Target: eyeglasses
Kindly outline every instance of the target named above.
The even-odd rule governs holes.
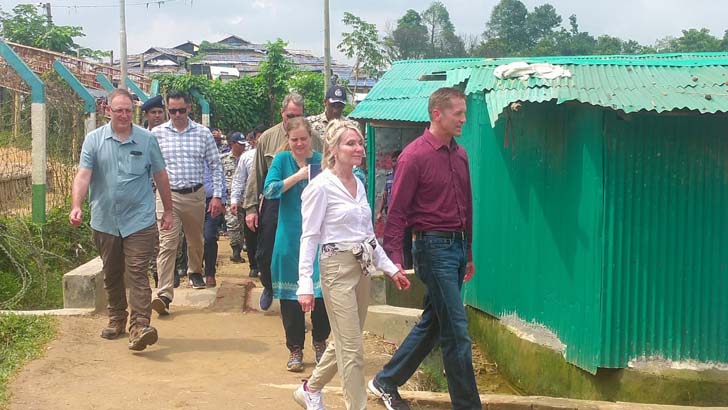
[[[285,115],[287,119],[291,119],[299,117],[302,117],[302,115],[291,113],[286,113]]]
[[[175,109],[173,108],[169,108],[168,111],[171,114],[178,114],[176,113],[184,114],[187,112],[187,108],[179,108]]]
[[[133,111],[131,109],[119,108],[117,109],[111,109],[111,113],[112,112],[116,114],[129,114]]]

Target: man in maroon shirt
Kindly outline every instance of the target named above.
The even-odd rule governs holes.
[[[413,248],[415,272],[427,287],[422,317],[387,364],[368,384],[369,390],[382,399],[388,410],[410,409],[408,405],[399,395],[397,389],[409,379],[423,360],[437,344],[441,344],[444,365],[453,409],[458,410],[482,409],[472,366],[471,341],[468,332],[466,315],[461,296],[462,283],[471,279],[474,273],[471,248],[472,216],[472,198],[467,153],[453,138],[459,136],[466,119],[465,95],[456,88],[441,88],[434,92],[429,99],[430,128],[404,149],[398,160],[387,222],[385,226],[384,247],[388,255],[399,268],[402,263],[402,240],[407,226],[413,230],[415,239]]]

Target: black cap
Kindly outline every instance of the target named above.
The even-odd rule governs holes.
[[[346,91],[342,86],[336,85],[329,88],[326,94],[326,100],[330,103],[334,103],[338,102],[346,104]]]
[[[162,96],[161,95],[157,95],[148,99],[141,107],[142,111],[146,112],[152,109],[152,108],[156,108],[158,107],[164,109],[164,105]]]
[[[241,145],[245,145],[245,137],[239,132],[234,132],[228,138],[231,143],[235,142]]]

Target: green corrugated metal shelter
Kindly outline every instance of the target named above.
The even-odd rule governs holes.
[[[442,60],[397,62],[351,115],[369,122],[377,149],[388,144],[380,142],[380,134],[391,135],[400,124],[417,124],[419,132],[427,119],[426,98],[432,90],[444,85],[460,86],[468,96],[468,121],[460,140],[470,155],[475,211],[474,253],[478,272],[464,290],[467,304],[497,317],[509,315],[547,327],[563,343],[565,359],[594,374],[598,368],[625,368],[633,360],[657,358],[708,363],[728,363],[728,114],[728,53],[698,53],[653,55],[528,58],[517,61],[557,64],[571,71],[572,77],[547,80],[537,78],[498,80],[493,73],[494,69],[515,59]]]

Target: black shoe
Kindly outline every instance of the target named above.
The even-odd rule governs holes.
[[[205,289],[206,285],[202,275],[199,273],[190,273],[189,276],[189,285],[194,289]]]
[[[266,311],[271,307],[273,300],[273,295],[271,290],[267,288],[264,288],[259,300],[260,308],[265,311]]]
[[[368,388],[373,394],[379,398],[381,398],[385,406],[389,410],[410,410],[410,406],[401,397],[396,389],[388,390],[381,386],[375,377],[368,382]]]
[[[171,302],[166,296],[160,296],[153,299],[151,303],[151,308],[155,311],[161,316],[165,316],[170,314],[169,307]]]

